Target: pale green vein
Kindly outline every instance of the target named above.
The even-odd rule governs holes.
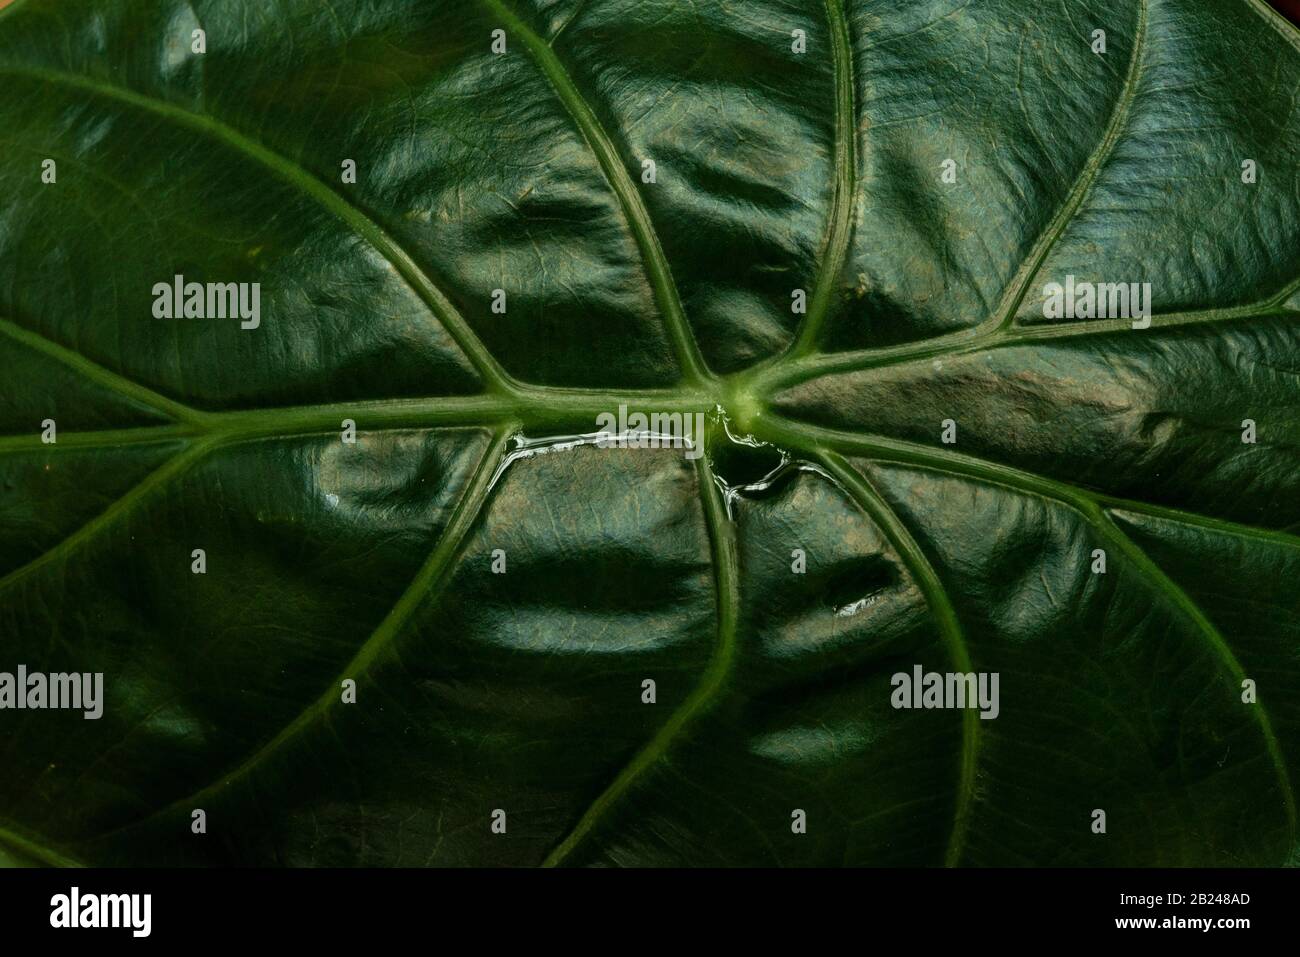
[[[1283,17],[1263,0],[1247,0],[1248,5],[1289,44],[1298,51],[1300,51],[1300,29]]]
[[[1157,564],[1110,519],[1103,506],[1124,507],[1136,511],[1146,511],[1220,531],[1267,536],[1272,541],[1293,546],[1300,545],[1300,538],[1282,533],[1273,533],[1220,521],[1206,522],[1203,518],[1171,509],[1144,509],[1141,504],[1112,499],[1058,481],[959,454],[892,440],[872,439],[836,443],[836,435],[823,430],[811,430],[804,435],[824,446],[841,445],[880,461],[888,461],[987,482],[1056,501],[1073,510],[1132,561],[1138,572],[1149,580],[1156,591],[1162,593],[1206,641],[1238,688],[1246,674],[1223,636],[1194,601]],[[1295,835],[1297,815],[1293,790],[1285,759],[1265,707],[1257,704],[1253,711],[1280,784],[1290,834]],[[852,492],[855,480],[865,481],[832,451],[822,456],[829,470]],[[771,433],[774,438],[786,431],[779,427]]]
[[[493,391],[509,392],[513,381],[483,345],[463,317],[406,250],[379,224],[300,165],[264,146],[213,116],[195,113],[176,105],[94,78],[45,68],[3,63],[0,73],[28,77],[115,100],[149,112],[220,141],[257,162],[309,197],[346,224],[388,260],[422,300],[470,360]]]
[[[572,830],[546,858],[542,866],[553,867],[563,863],[618,801],[632,788],[639,778],[658,762],[666,759],[670,749],[692,722],[712,706],[721,692],[731,671],[737,650],[737,616],[739,600],[738,561],[734,526],[727,517],[726,507],[705,456],[696,461],[697,477],[712,550],[717,599],[717,641],[713,655],[699,683],[650,740],[631,760],[589,807]]]
[[[822,447],[847,449],[880,461],[889,461],[996,484],[1021,492],[1028,492],[1063,504],[1076,512],[1127,556],[1137,568],[1203,635],[1239,688],[1244,672],[1228,644],[1194,601],[1155,564],[1148,555],[1121,531],[1107,515],[1103,506],[1122,507],[1135,511],[1152,513],[1225,532],[1233,532],[1232,524],[1166,508],[1157,509],[1093,493],[1066,483],[954,452],[879,437],[863,438],[793,423],[783,424],[769,420],[764,425],[772,442],[798,435]],[[1265,744],[1279,778],[1290,831],[1296,833],[1296,807],[1291,782],[1279,744],[1265,709],[1260,705],[1254,709]],[[1296,536],[1239,526],[1242,531],[1288,545],[1300,544]],[[837,475],[850,488],[852,475]],[[834,453],[829,453],[828,464],[834,461]]]
[[[1280,304],[1271,299],[1264,302],[1234,307],[1215,308],[1184,312],[1154,315],[1150,317],[1150,327],[1134,330],[1131,319],[1092,320],[1067,323],[1039,324],[1018,326],[1015,333],[996,343],[998,347],[1016,345],[1030,342],[1066,340],[1123,332],[1139,335],[1155,330],[1192,326],[1208,326],[1245,320],[1256,320],[1298,315],[1280,308]]]
[[[805,381],[827,370],[848,367],[872,368],[984,348],[1000,340],[1010,328],[1036,274],[1080,207],[1125,129],[1139,83],[1147,22],[1147,0],[1141,0],[1128,68],[1121,90],[1099,145],[1085,163],[1056,215],[1038,238],[1008,287],[1001,304],[988,318],[976,325],[925,341],[823,356],[807,356],[801,337],[799,355],[792,351],[771,362],[761,363],[732,377],[741,390],[761,394],[771,388]]]
[[[165,462],[110,505],[102,512],[54,547],[0,579],[0,593],[24,579],[39,569],[71,553],[128,513],[152,493],[185,471],[205,454],[216,442],[212,439],[204,439],[194,443]]]
[[[59,431],[56,444],[44,445],[38,433],[0,436],[0,453],[39,451],[52,453],[68,449],[107,448],[205,435],[225,444],[259,438],[288,438],[339,430],[343,418],[352,418],[363,433],[397,429],[479,425],[491,428],[513,419],[532,429],[551,428],[580,433],[596,430],[597,417],[625,405],[630,410],[648,413],[701,412],[713,408],[720,399],[706,392],[652,390],[617,392],[594,390],[531,389],[525,385],[518,394],[360,400],[345,402],[203,413],[200,425],[176,424],[79,432]]]
[[[1277,294],[1268,301],[1269,306],[1276,308],[1284,305],[1291,296],[1300,291],[1300,278],[1297,278],[1286,286]]]
[[[1186,510],[1096,493],[1092,496],[1109,511],[1127,511],[1220,534],[1280,547],[1300,549],[1300,535],[1288,531],[1252,526],[1191,512]]]
[[[1092,502],[1079,501],[1074,503],[1098,532],[1124,554],[1140,573],[1184,615],[1204,638],[1232,679],[1229,690],[1235,695],[1240,692],[1246,674],[1235,654],[1223,636],[1187,592],[1167,575],[1142,548],[1120,529],[1101,507]],[[1258,702],[1249,709],[1258,724],[1280,785],[1291,843],[1295,840],[1297,817],[1295,800],[1286,761],[1264,704]]]
[[[91,839],[97,841],[134,828],[179,809],[187,809],[247,776],[263,762],[327,713],[340,699],[341,682],[348,678],[357,679],[365,675],[391,646],[418,608],[439,595],[447,582],[455,561],[488,499],[493,477],[509,438],[516,430],[513,424],[499,430],[480,460],[435,548],[392,608],[330,685],[274,737],[236,767],[199,791],[178,800],[137,820]]]
[[[955,671],[970,674],[974,669],[955,609],[940,578],[918,543],[894,510],[868,480],[838,454],[826,450],[818,456],[822,465],[840,482],[887,537],[924,595]],[[958,761],[958,781],[953,824],[945,857],[945,866],[957,866],[965,845],[974,795],[979,748],[979,715],[973,708],[962,709],[962,744]]]
[[[700,384],[712,378],[689,325],[663,249],[648,211],[614,142],[580,92],[552,47],[501,0],[481,0],[505,25],[509,34],[523,43],[577,125],[600,166],[622,209],[641,253],[645,268],[684,374],[691,383]]]
[[[1033,279],[1072,220],[1113,151],[1125,128],[1140,80],[1148,13],[1146,0],[1140,0],[1128,67],[1119,96],[1099,145],[1086,162],[1059,211],[1038,240],[1011,285],[1009,301],[1004,303],[994,315],[999,329],[1013,324],[1015,316],[1029,289]]]
[[[778,390],[795,386],[827,374],[890,366],[933,357],[951,355],[987,348],[999,338],[996,332],[991,334],[979,327],[971,327],[920,342],[912,342],[886,347],[793,357],[776,363],[760,364],[732,376],[736,390],[765,398]]]
[[[8,320],[0,318],[0,332],[29,348],[46,356],[75,371],[85,378],[109,390],[163,414],[184,422],[197,423],[202,417],[198,411],[165,396],[135,381],[110,370],[77,352]]]
[[[528,401],[527,389],[519,396],[476,396],[402,400],[380,400],[204,414],[201,427],[178,425],[102,431],[59,433],[57,444],[42,444],[39,434],[0,437],[0,453],[50,454],[60,451],[114,448],[196,437],[199,444],[159,468],[95,518],[52,549],[0,579],[0,590],[58,558],[66,556],[105,530],[144,497],[180,473],[196,457],[214,449],[239,442],[337,432],[344,418],[352,418],[362,433],[406,428],[473,427],[499,429],[510,423],[545,431],[573,434],[595,431],[598,416],[622,405],[644,413],[701,412],[715,404],[706,394],[650,391],[613,394],[580,390],[546,390],[546,404]]]
[[[1241,321],[1300,316],[1297,312],[1281,307],[1300,285],[1294,284],[1263,301],[1246,305],[1152,315],[1149,328],[1134,330],[1131,319],[1090,320],[1061,323],[1023,324],[990,333],[971,328],[920,342],[867,350],[856,350],[808,356],[783,364],[736,376],[752,392],[761,395],[800,385],[825,375],[854,373],[933,359],[947,359],[1036,342],[1062,342],[1123,332],[1136,336],[1149,335],[1154,331],[1181,327],[1204,326]]]
[[[44,443],[39,432],[33,431],[27,434],[7,435],[0,436],[0,455],[14,453],[54,453],[79,450],[112,449],[141,444],[154,444],[179,439],[192,438],[200,435],[201,431],[185,424],[174,424],[78,432],[60,430],[57,434],[57,442],[50,444]]]
[[[1082,501],[1094,502],[1107,508],[1128,510],[1227,534],[1292,547],[1300,547],[1300,535],[1242,524],[1181,509],[1113,496],[1080,487],[1073,484],[966,454],[889,437],[845,432],[793,421],[778,415],[768,414],[755,422],[753,430],[756,437],[785,447],[822,448],[969,477],[1066,503]]]
[[[857,128],[851,36],[842,0],[824,0],[830,28],[832,63],[835,83],[834,188],[827,233],[818,274],[804,321],[789,350],[791,356],[803,355],[815,348],[822,327],[828,316],[847,256],[853,225],[853,216],[856,200],[857,158]]]
[[[20,859],[20,863],[31,861],[43,866],[67,868],[83,866],[80,862],[40,842],[27,838],[11,827],[7,825],[0,828],[0,849],[7,847]]]

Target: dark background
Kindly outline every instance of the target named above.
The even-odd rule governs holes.
[[[1272,5],[1294,22],[1300,24],[1300,0],[1268,0]]]

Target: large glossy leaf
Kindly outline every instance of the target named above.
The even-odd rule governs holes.
[[[0,710],[0,860],[10,863],[540,864],[1276,864],[1295,859],[1300,695],[1300,34],[1257,0],[532,0],[138,0],[18,0],[0,19],[0,670],[104,672],[105,711]],[[556,441],[589,432],[622,404],[634,412],[708,412],[707,454]],[[153,287],[179,273],[191,281],[260,283],[261,322],[155,318]],[[1000,710],[893,708],[893,674],[997,672]],[[1049,317],[1049,283],[1149,283],[1153,319]]]

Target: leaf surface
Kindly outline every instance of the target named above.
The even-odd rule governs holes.
[[[306,2],[18,0],[0,18],[0,672],[104,672],[105,712],[0,710],[0,863],[386,865],[1258,865],[1294,862],[1300,730],[1300,385],[1300,34],[1258,0],[923,0]],[[893,676],[922,671],[998,674],[1000,712],[892,707]],[[179,276],[200,283],[259,283],[261,320],[155,318],[155,286]],[[707,420],[691,449],[600,448],[586,437],[621,409]],[[1049,288],[1076,282],[1149,284],[1150,327],[1122,315],[1053,315]]]

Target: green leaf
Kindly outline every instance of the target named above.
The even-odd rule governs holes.
[[[1258,0],[1092,0],[1088,4],[893,0],[310,2],[19,0],[0,16],[0,671],[104,673],[103,711],[0,708],[0,864],[1261,865],[1295,861],[1300,681],[1300,34]],[[156,283],[258,283],[261,318],[156,318]],[[998,708],[896,708],[896,675],[997,674]],[[619,412],[708,417],[690,448],[599,448],[590,435]],[[1151,317],[1053,312],[1051,284],[1148,283]]]

